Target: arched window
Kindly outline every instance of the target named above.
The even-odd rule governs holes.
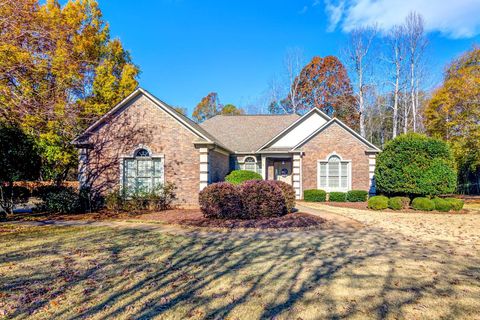
[[[342,161],[340,157],[336,155],[332,155],[325,161],[319,161],[318,170],[318,187],[327,191],[344,191],[349,190],[351,177],[350,176],[350,163],[347,161]]]
[[[158,187],[164,183],[164,162],[162,157],[153,157],[147,149],[142,148],[137,150],[132,158],[124,158],[123,165],[123,186],[128,193],[141,192],[150,192],[160,188]]]
[[[256,159],[253,157],[246,157],[244,161],[244,170],[252,171],[257,172],[257,166]]]
[[[136,157],[149,157],[150,155],[148,150],[144,149],[140,149],[136,151],[135,156]]]

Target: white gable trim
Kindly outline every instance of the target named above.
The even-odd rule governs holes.
[[[317,108],[313,108],[298,119],[266,143],[255,152],[259,152],[263,149],[271,145],[272,144],[287,133],[293,128],[297,126],[298,124],[302,122],[312,113],[316,112],[328,122],[328,121],[332,119],[326,114],[319,109]]]
[[[371,148],[370,152],[381,152],[381,150],[363,137],[340,120],[336,118],[332,118],[331,120],[326,123],[321,127],[291,149],[291,151],[293,151],[298,148],[305,143],[315,136],[320,132],[327,128],[327,127],[333,123],[337,123],[338,124],[347,131],[360,141],[366,145]]]
[[[140,94],[143,94],[157,106],[183,125],[198,136],[204,139],[209,142],[214,142],[182,119],[166,104],[162,101],[158,99],[142,88],[138,88],[134,91],[118,104],[85,130],[82,134],[75,138],[72,142],[74,144],[78,143],[79,138],[89,133],[95,129],[108,118],[130,102],[131,101]]]

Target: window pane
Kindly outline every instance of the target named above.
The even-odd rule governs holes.
[[[327,185],[327,163],[323,162],[325,163],[320,163],[320,186],[322,187],[326,187]]]
[[[137,178],[137,191],[142,192],[147,192],[151,190],[151,186],[152,180],[151,178]]]
[[[134,178],[126,178],[124,182],[124,185],[127,190],[128,193],[130,193],[135,190],[136,184],[136,179]]]
[[[348,178],[349,172],[348,167],[348,163],[344,162],[342,163],[341,164],[341,187],[343,188],[347,188],[348,186]]]
[[[162,185],[163,183],[163,179],[161,178],[153,178],[153,187],[154,189]]]
[[[158,159],[154,160],[154,166],[153,175],[154,177],[163,178],[163,163],[162,159]]]
[[[338,187],[339,187],[340,169],[340,163],[336,161],[332,162],[329,161],[328,168],[328,186],[333,188]]]
[[[128,177],[135,177],[136,169],[136,164],[135,160],[131,159],[126,159],[124,162],[124,168],[125,176]]]
[[[139,160],[137,161],[138,165],[138,169],[137,173],[138,177],[151,177],[152,175],[152,161],[150,160]]]
[[[253,171],[256,172],[256,164],[254,163],[246,163],[244,164],[245,170]]]

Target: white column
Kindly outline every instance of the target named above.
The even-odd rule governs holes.
[[[266,170],[267,170],[266,163],[266,157],[263,155],[261,155],[262,174],[263,181],[264,180],[266,180],[266,175],[267,177]]]
[[[376,154],[369,154],[369,189],[371,189],[373,181],[376,164]]]
[[[79,156],[78,175],[78,179],[80,188],[85,187],[87,177],[86,176],[86,167],[88,159],[88,156],[87,151],[85,148],[81,148],[80,150],[79,148]],[[123,169],[120,173],[120,177],[124,176],[123,175]]]
[[[296,194],[296,199],[301,199],[302,195],[301,174],[301,158],[300,154],[294,154],[293,157],[293,178],[292,176],[293,182],[293,186],[295,190]]]
[[[209,165],[208,152],[208,148],[199,148],[200,158],[200,183],[199,187],[200,191],[208,185],[209,181]]]

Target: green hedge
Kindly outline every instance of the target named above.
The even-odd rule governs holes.
[[[326,191],[322,190],[314,189],[310,189],[308,190],[304,190],[304,200],[310,202],[325,202],[326,200],[326,195],[327,195]]]
[[[387,197],[383,196],[374,196],[368,199],[368,208],[375,210],[381,210],[386,209],[388,208],[389,200]]]
[[[330,192],[329,195],[329,201],[332,202],[346,202],[347,198],[346,199],[347,194],[344,192]]]
[[[393,210],[399,210],[406,209],[409,207],[410,199],[407,197],[393,197],[388,199],[388,208],[392,209]]]
[[[349,202],[363,202],[367,201],[368,195],[368,191],[362,190],[352,190],[347,192],[346,199]]]
[[[235,185],[238,185],[246,181],[255,180],[263,180],[261,175],[255,172],[246,170],[234,170],[225,177],[225,181],[231,183]]]
[[[441,140],[432,138],[416,133],[408,133],[399,136],[387,143],[384,149],[377,157],[375,175],[377,190],[382,193],[389,194],[402,194],[414,196],[427,195],[432,196],[451,193],[456,190],[457,182],[457,174],[453,155],[447,143]]]
[[[463,209],[464,204],[464,200],[459,199],[455,198],[445,198],[445,200],[449,202],[452,208],[452,210],[457,211],[459,211]]]
[[[431,211],[435,209],[435,203],[431,199],[423,197],[418,197],[414,199],[413,198],[412,205],[411,203],[412,208],[416,210],[427,211]]]
[[[434,202],[435,206],[435,210],[443,212],[447,212],[451,210],[452,208],[452,206],[450,202],[444,199],[436,197],[432,201]]]

